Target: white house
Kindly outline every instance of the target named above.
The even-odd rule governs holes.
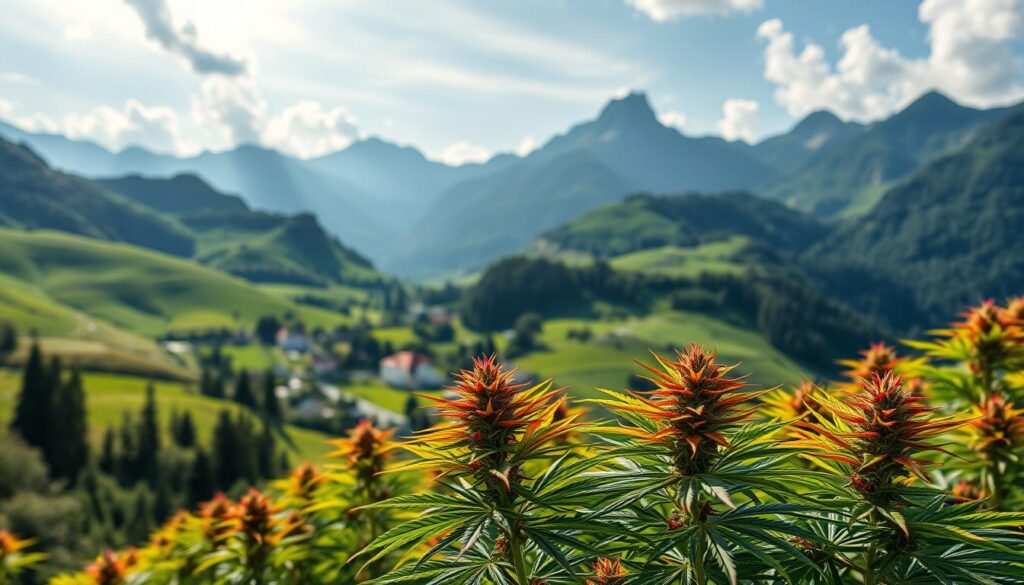
[[[443,385],[447,380],[438,373],[427,356],[413,351],[402,351],[384,358],[380,362],[380,378],[391,387],[412,389],[421,388],[436,388]]]

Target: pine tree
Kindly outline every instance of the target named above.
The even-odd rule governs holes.
[[[226,490],[239,478],[239,471],[240,463],[239,459],[240,451],[238,443],[238,432],[228,410],[223,410],[219,413],[217,423],[214,429],[212,454],[213,460],[213,474],[216,485],[219,489]]]
[[[73,481],[88,462],[88,432],[84,394],[80,372],[76,368],[67,382],[60,385],[51,413],[51,419],[49,424],[51,443],[47,452],[49,465],[53,476]]]
[[[158,467],[158,455],[161,447],[160,440],[159,417],[155,395],[155,388],[151,382],[146,386],[146,399],[140,414],[137,439],[137,467],[144,476],[152,482],[156,480],[156,474]]]
[[[176,499],[169,483],[166,479],[162,479],[158,484],[153,506],[153,519],[156,524],[161,524],[170,517],[173,512],[177,509]]]
[[[256,453],[258,472],[261,478],[270,479],[276,477],[282,470],[278,468],[278,462],[276,458],[277,451],[276,446],[276,440],[269,425],[264,424],[257,444]]]
[[[226,397],[224,375],[220,371],[218,373],[211,375],[209,394],[210,398],[223,399]]]
[[[251,382],[248,370],[242,370],[238,376],[236,383],[233,397],[234,401],[242,405],[255,411],[258,407],[256,399],[251,387]]]
[[[189,448],[195,446],[197,438],[197,432],[192,418],[190,412],[186,411],[178,419],[177,426],[173,431],[173,436],[177,445],[185,448]]]
[[[204,449],[198,448],[191,465],[188,477],[187,490],[188,503],[192,507],[199,503],[211,499],[216,491],[215,481],[210,458]]]
[[[120,481],[123,485],[133,483],[138,479],[137,464],[136,430],[131,412],[126,411],[122,413],[122,424],[120,430],[120,456],[117,468],[117,474]]]
[[[11,425],[12,430],[18,433],[29,444],[36,447],[44,448],[48,438],[47,425],[53,401],[54,388],[50,382],[38,343],[33,343],[23,372],[22,383],[14,418]]]
[[[267,370],[263,377],[263,396],[262,404],[264,417],[269,422],[280,422],[282,419],[282,415],[280,403],[276,394],[276,381],[272,370]]]
[[[101,454],[98,463],[100,470],[104,473],[110,475],[115,475],[117,468],[116,442],[115,433],[113,427],[108,426],[104,433],[101,450]]]
[[[17,348],[18,342],[17,331],[12,322],[6,321],[0,321],[0,356],[4,356],[13,353]]]

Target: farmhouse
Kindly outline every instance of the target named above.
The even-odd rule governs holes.
[[[411,389],[418,388],[437,388],[445,383],[445,378],[438,373],[427,356],[413,351],[401,351],[380,360],[380,378],[391,387]]]

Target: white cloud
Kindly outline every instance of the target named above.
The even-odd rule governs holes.
[[[753,100],[739,99],[728,99],[723,104],[723,118],[717,122],[717,130],[723,138],[730,141],[741,140],[753,142],[756,137],[756,130],[759,108],[759,103]]]
[[[192,117],[198,126],[213,129],[215,136],[211,138],[221,147],[230,147],[248,143],[260,143],[266,119],[267,104],[261,92],[251,79],[230,79],[219,77],[210,77],[204,81],[200,93],[192,98]]]
[[[308,100],[302,100],[290,106],[277,115],[268,120],[263,136],[265,145],[277,148],[302,158],[309,158],[345,148],[362,136],[356,119],[346,108],[338,106],[326,111],[319,102]]]
[[[659,115],[658,118],[662,125],[682,131],[688,121],[687,116],[677,111],[668,111]]]
[[[527,135],[520,141],[515,150],[516,156],[524,157],[528,155],[538,148],[540,144],[536,138],[532,135]]]
[[[919,8],[919,18],[929,25],[930,54],[927,58],[911,59],[877,41],[866,24],[849,29],[840,38],[841,56],[834,67],[827,61],[822,46],[809,42],[798,52],[792,33],[786,31],[780,19],[765,21],[756,34],[768,42],[765,51],[765,78],[778,86],[774,98],[794,116],[801,116],[815,110],[828,109],[847,119],[869,121],[886,116],[930,89],[939,89],[959,101],[982,107],[1008,103],[1024,98],[1024,60],[1013,52],[1013,43],[1024,38],[1024,0],[924,0]]]
[[[466,163],[477,162],[485,162],[491,158],[492,152],[484,147],[464,141],[460,141],[449,145],[442,151],[440,160],[446,164],[454,166],[458,166]]]
[[[93,140],[112,150],[118,150],[131,146],[141,146],[157,152],[184,154],[191,152],[194,147],[182,137],[177,113],[166,106],[147,106],[135,99],[127,101],[120,110],[109,106],[101,106],[85,113],[71,113],[66,116],[61,130],[68,138]]]
[[[662,22],[683,17],[703,15],[723,15],[735,13],[746,13],[762,8],[765,0],[626,0],[629,5],[642,12],[656,22]]]
[[[197,29],[193,22],[185,20],[181,25],[176,25],[166,0],[124,0],[126,4],[135,10],[144,25],[147,38],[156,42],[167,51],[184,59],[195,73],[206,74],[219,74],[227,76],[238,76],[246,74],[250,67],[245,59],[229,54],[216,52],[202,44],[199,39]]]

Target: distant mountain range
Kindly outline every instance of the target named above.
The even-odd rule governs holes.
[[[303,212],[295,215],[252,211],[240,197],[220,193],[196,175],[176,175],[170,178],[149,178],[136,175],[92,181],[54,170],[28,148],[0,139],[0,226],[57,230],[109,241],[120,242],[188,258],[254,282],[286,283],[322,286],[337,283],[360,285],[375,284],[388,280],[373,269],[370,262],[326,231],[312,214]]]
[[[886,191],[927,164],[966,146],[995,120],[1006,114],[1006,109],[978,110],[958,105],[938,93],[927,94],[891,118],[869,125],[844,122],[824,111],[811,114],[786,133],[752,145],[709,137],[689,137],[660,123],[642,92],[611,101],[595,119],[576,125],[527,156],[501,155],[486,163],[451,167],[425,158],[418,150],[375,139],[360,141],[339,152],[304,161],[251,144],[224,152],[181,158],[130,148],[115,154],[93,143],[70,140],[59,135],[33,134],[0,123],[0,136],[27,143],[56,168],[105,181],[128,174],[169,178],[184,172],[200,176],[217,191],[237,194],[251,209],[288,214],[313,212],[325,228],[390,273],[424,279],[478,269],[497,258],[522,248],[538,235],[592,209],[637,193],[749,191],[831,221],[868,214]],[[117,192],[116,183],[102,182]]]

